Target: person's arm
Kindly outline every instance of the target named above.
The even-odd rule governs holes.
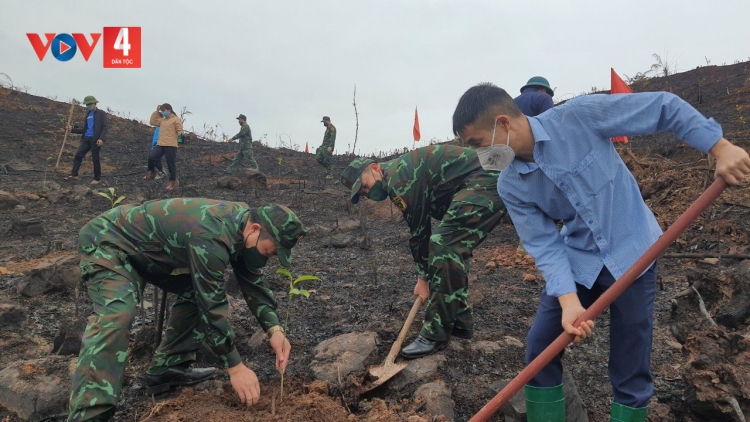
[[[240,130],[236,135],[231,138],[233,140],[240,139],[245,136],[247,136],[250,134],[250,130],[248,125],[242,125],[241,129]]]
[[[333,149],[334,148],[335,148],[336,133],[336,129],[335,126],[331,125],[330,130],[330,134],[329,147]]]
[[[236,279],[241,290],[248,307],[264,331],[269,332],[270,329],[281,326],[276,311],[276,302],[273,296],[273,292],[265,286],[262,271],[259,269],[251,269],[241,262],[233,262],[232,265]],[[282,331],[275,331],[270,338],[270,344],[276,355],[276,368],[282,372],[284,371],[288,362],[290,353],[291,347],[285,335]]]
[[[108,131],[108,122],[107,113],[103,111],[102,110],[99,114],[100,118],[100,123],[101,131],[98,140],[102,141],[102,142],[106,140],[106,138]]]
[[[706,118],[688,103],[673,94],[665,92],[601,95],[594,95],[575,102],[580,118],[604,139],[621,136],[646,135],[661,132],[672,131],[677,138],[705,153],[711,152],[717,159],[715,176],[722,176],[728,184],[735,185],[744,179],[750,172],[750,157],[744,149],[733,144],[724,138],[721,126],[712,118]]]
[[[574,342],[578,343],[590,333],[594,327],[594,322],[590,320],[584,321],[577,327],[572,326],[576,319],[585,311],[577,295],[577,289],[564,242],[557,229],[555,222],[534,205],[523,202],[515,195],[499,188],[498,190],[520,238],[526,250],[535,260],[536,265],[542,274],[546,283],[545,288],[548,295],[557,298],[562,310],[561,325],[566,332],[574,337]]]
[[[161,117],[158,111],[155,111],[151,113],[149,124],[153,126],[160,126],[162,118]]]
[[[503,189],[499,180],[498,185],[498,192],[505,206],[525,249],[534,259],[537,267],[545,279],[547,295],[557,297],[577,291],[576,285],[568,257],[565,244],[554,221],[541,210],[532,204],[525,203],[515,195]]]
[[[196,236],[187,246],[189,264],[197,305],[206,329],[204,340],[219,358],[224,368],[231,368],[241,364],[242,360],[235,346],[235,336],[228,319],[229,308],[225,290],[224,271],[229,264],[229,254],[225,245],[217,241]]]
[[[176,120],[174,125],[175,127],[176,132],[178,135],[182,133],[183,131],[183,125],[182,120],[178,117]]]
[[[85,120],[82,128],[80,128],[76,125],[71,127],[70,130],[71,133],[80,134],[81,134],[85,133],[86,129],[86,125],[87,123]]]

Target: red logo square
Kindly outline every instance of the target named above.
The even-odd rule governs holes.
[[[103,68],[141,68],[141,27],[103,27]]]

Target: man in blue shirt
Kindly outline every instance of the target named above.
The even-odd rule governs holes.
[[[526,85],[521,88],[521,95],[515,98],[514,101],[524,115],[531,116],[536,116],[550,109],[554,106],[552,98],[554,96],[554,92],[551,88],[549,83],[546,78],[540,76],[536,76],[529,79]]]
[[[547,79],[540,76],[536,76],[529,79],[526,85],[521,88],[521,93],[518,97],[514,98],[514,102],[519,108],[524,115],[531,116],[536,116],[550,109],[554,106],[552,98],[554,93]],[[526,255],[526,251],[521,243],[517,248],[516,253],[520,255]]]
[[[84,98],[84,103],[87,109],[85,122],[82,128],[77,126],[72,127],[68,124],[65,128],[72,133],[82,134],[81,138],[81,142],[75,155],[72,169],[69,178],[77,181],[79,169],[83,160],[89,151],[91,151],[94,170],[94,177],[90,184],[95,185],[100,183],[101,175],[100,158],[99,154],[106,138],[108,129],[107,118],[107,113],[97,107],[98,102],[95,97],[89,95]]]
[[[563,331],[575,336],[576,343],[592,332],[594,321],[585,321],[575,328],[572,323],[663,234],[654,216],[643,200],[636,182],[610,141],[612,137],[650,134],[669,130],[695,148],[716,158],[716,177],[722,176],[729,185],[736,185],[750,175],[750,158],[745,150],[732,144],[724,138],[719,124],[703,116],[677,96],[664,92],[586,96],[576,98],[537,117],[525,117],[505,91],[491,84],[482,84],[469,89],[460,99],[453,117],[453,131],[472,147],[488,148],[477,154],[486,156],[482,166],[504,170],[498,181],[498,192],[506,206],[525,248],[535,260],[546,281],[535,320],[528,335],[526,361],[530,362]],[[653,381],[650,371],[656,268],[655,262],[610,306],[611,320],[609,375],[613,389],[612,420],[644,421],[648,402],[653,392]],[[564,420],[561,356],[558,356],[526,385],[528,421]],[[558,233],[554,220],[563,220],[563,229]]]

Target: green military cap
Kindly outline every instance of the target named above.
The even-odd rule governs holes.
[[[284,206],[276,204],[271,204],[258,208],[257,210],[260,221],[258,223],[269,232],[276,244],[277,255],[282,266],[288,267],[292,261],[291,250],[301,238],[308,234],[307,230],[299,219],[291,210]]]
[[[354,205],[359,202],[359,191],[362,185],[361,178],[362,172],[375,160],[362,158],[358,157],[353,160],[344,170],[341,175],[341,181],[342,185],[348,188],[351,188],[351,201]]]
[[[545,90],[550,96],[554,96],[554,93],[547,79],[540,76],[536,76],[529,79],[526,85],[521,88],[521,91],[528,87],[538,87],[545,88]]]
[[[94,96],[93,96],[90,95],[85,97],[83,103],[86,105],[90,104],[94,104],[98,103],[98,102]]]
[[[323,116],[322,120],[320,121],[322,122],[326,121],[330,121],[330,117],[328,116]]]
[[[239,116],[235,119],[239,120],[240,119],[247,120],[246,116],[243,114],[239,114]]]

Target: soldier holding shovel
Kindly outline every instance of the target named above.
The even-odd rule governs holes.
[[[379,202],[389,198],[402,213],[412,233],[409,243],[416,266],[417,281],[413,294],[427,301],[425,320],[419,336],[399,353],[403,357],[409,359],[430,355],[444,348],[452,336],[468,339],[473,335],[472,312],[468,302],[468,275],[472,253],[500,221],[504,207],[496,191],[497,173],[482,170],[476,151],[456,146],[435,145],[416,149],[390,162],[376,163],[370,159],[355,158],[341,175],[341,183],[351,190],[351,201],[356,204],[362,195]],[[433,233],[431,227],[431,218],[440,220]]]

